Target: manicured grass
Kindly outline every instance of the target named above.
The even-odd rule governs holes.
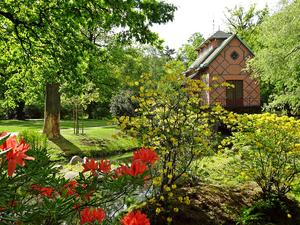
[[[26,130],[42,131],[43,127],[43,120],[41,119],[36,119],[32,120],[27,120],[23,121],[19,120],[0,120],[0,131],[19,132]],[[96,127],[109,125],[113,124],[111,120],[83,120],[84,128]],[[61,129],[66,129],[73,128],[73,121],[71,120],[61,120],[60,125]],[[81,122],[80,125],[81,127]]]
[[[111,120],[84,120],[84,134],[76,135],[73,132],[73,121],[65,120],[60,123],[62,137],[56,140],[48,141],[49,151],[53,160],[69,160],[74,155],[75,155],[99,158],[109,157],[113,155],[119,155],[132,150],[139,146],[138,140],[127,136],[121,135],[120,131],[117,126],[113,124]],[[0,131],[16,132],[29,131],[42,132],[43,120],[28,120],[24,121],[12,120],[0,120]]]

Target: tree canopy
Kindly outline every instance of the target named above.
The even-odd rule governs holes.
[[[256,39],[258,35],[258,25],[262,23],[269,13],[268,7],[266,6],[265,8],[261,9],[257,9],[256,5],[254,4],[247,9],[242,6],[235,6],[235,7],[231,9],[227,8],[225,15],[228,31],[232,33],[235,33],[245,41],[254,51],[259,47]]]
[[[256,56],[252,61],[250,66],[261,81],[262,89],[268,94],[267,109],[274,109],[283,111],[294,114],[299,114],[300,106],[300,47],[299,43],[300,37],[300,0],[296,0],[289,4],[284,4],[281,10],[268,18],[260,25],[258,35],[257,37],[260,47],[256,52]]]
[[[158,35],[150,30],[151,25],[166,22],[173,19],[176,6],[160,1],[115,0],[93,1],[89,0],[79,1],[56,0],[52,1],[31,0],[17,1],[6,0],[0,2],[0,13],[1,49],[3,53],[1,57],[1,76],[5,76],[7,85],[11,80],[18,88],[25,87],[39,87],[56,84],[55,89],[49,89],[48,93],[58,92],[60,85],[66,81],[74,89],[89,80],[98,80],[103,74],[99,68],[99,64],[110,60],[108,49],[108,40],[114,39],[118,42],[126,42],[133,40],[143,43],[155,43],[158,39]],[[59,93],[57,93],[51,101],[46,97],[46,111],[52,107],[47,108],[47,102],[59,104]],[[48,115],[60,113],[58,108]],[[55,120],[60,119],[58,114]],[[23,91],[19,89],[19,93]]]
[[[204,38],[201,33],[197,32],[190,36],[187,42],[188,43],[183,44],[181,48],[179,49],[178,54],[178,59],[182,61],[186,64],[187,67],[191,65],[197,58],[198,54],[197,53],[196,48],[200,46],[200,45],[204,40]]]

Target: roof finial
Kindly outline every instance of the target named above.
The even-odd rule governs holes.
[[[215,20],[213,18],[213,34],[215,31]]]
[[[220,26],[219,24],[218,29],[220,32]]]

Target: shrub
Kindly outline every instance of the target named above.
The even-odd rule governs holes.
[[[153,196],[149,202],[153,206],[152,210],[160,217],[164,224],[172,222],[172,215],[178,211],[178,204],[189,204],[189,200],[187,196],[177,191],[178,181],[184,178],[189,170],[192,161],[197,158],[210,153],[210,141],[213,131],[211,124],[213,124],[216,118],[222,111],[222,107],[215,107],[211,109],[206,105],[201,96],[203,90],[208,90],[204,83],[199,80],[193,80],[170,73],[154,83],[152,77],[145,75],[142,77],[141,81],[136,83],[135,89],[139,90],[138,94],[131,98],[138,103],[135,116],[123,116],[118,118],[121,128],[127,133],[140,139],[143,146],[153,146],[160,156],[160,164],[155,172],[155,177],[153,181]]]
[[[134,116],[135,114],[135,110],[137,107],[137,106],[136,102],[132,99],[133,94],[131,91],[127,90],[122,90],[121,92],[116,95],[112,97],[110,107],[110,112],[111,112],[113,116],[117,117],[124,116]]]
[[[299,184],[300,162],[300,121],[290,117],[266,113],[259,115],[246,115],[238,116],[238,124],[233,129],[233,136],[224,141],[226,144],[231,143],[232,147],[228,153],[235,155],[235,166],[250,179],[255,181],[261,189],[263,198],[272,199],[274,196],[280,199],[284,199],[286,195],[295,185]]]
[[[40,144],[36,144],[31,147],[22,139],[18,142],[15,136],[11,137],[4,132],[0,137],[0,223],[3,224],[53,225],[62,224],[101,224],[120,224],[121,220],[116,215],[125,208],[126,199],[137,193],[137,188],[143,188],[150,180],[150,175],[157,157],[155,152],[149,149],[150,152],[143,150],[139,150],[135,152],[131,164],[125,164],[121,165],[115,169],[111,169],[111,163],[107,160],[102,160],[98,162],[92,159],[88,159],[83,165],[83,170],[76,179],[70,180],[66,180],[53,165],[50,160],[45,147]],[[143,221],[147,221],[146,216],[140,212],[127,215],[126,219],[122,220],[122,225],[128,225],[138,217],[143,219]],[[35,135],[27,135],[28,140],[35,140],[34,143],[37,143]]]

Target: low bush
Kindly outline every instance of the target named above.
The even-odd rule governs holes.
[[[254,181],[258,184],[262,191],[262,198],[267,199],[273,199],[274,197],[280,199],[285,199],[288,192],[300,182],[300,121],[292,117],[282,116],[278,116],[274,114],[264,113],[266,114],[242,115],[237,117],[237,125],[233,129],[232,137],[226,139],[222,142],[228,146],[232,146],[227,153],[234,156],[236,160],[233,163],[237,170],[245,174],[249,179]]]
[[[6,225],[10,224],[38,225],[42,224],[47,225],[70,224],[104,224],[108,225],[117,224],[128,225],[133,224],[133,221],[139,221],[140,224],[150,225],[150,222],[146,215],[136,209],[121,218],[125,209],[130,206],[127,199],[139,194],[139,191],[144,192],[143,188],[147,187],[151,179],[151,171],[155,165],[154,164],[158,159],[156,153],[151,149],[144,149],[134,152],[134,156],[129,164],[123,164],[114,169],[108,160],[102,160],[98,162],[92,159],[88,159],[83,165],[83,169],[75,179],[67,180],[59,174],[57,169],[50,160],[47,150],[43,144],[42,137],[27,133],[24,137],[30,142],[35,144],[31,146],[25,142],[22,138],[18,141],[16,136],[12,136],[3,132],[0,136],[0,224]]]

